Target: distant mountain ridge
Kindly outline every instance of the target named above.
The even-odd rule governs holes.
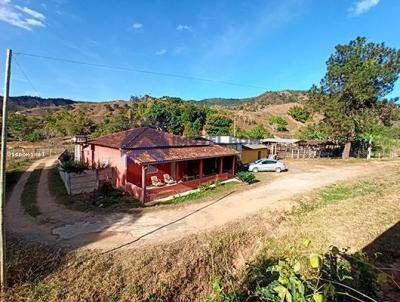
[[[307,91],[299,90],[285,90],[281,91],[268,91],[260,95],[255,97],[243,98],[242,99],[236,98],[214,98],[204,99],[197,102],[213,106],[230,107],[234,107],[247,106],[252,104],[255,105],[265,106],[270,105],[278,105],[282,104],[300,102],[307,98]]]
[[[298,90],[286,90],[282,91],[268,91],[258,96],[246,98],[211,98],[199,100],[186,100],[194,103],[206,105],[213,107],[238,108],[248,109],[250,110],[254,107],[263,107],[270,105],[277,105],[291,103],[302,102],[307,96],[307,92]],[[97,102],[91,102],[75,101],[70,99],[60,98],[43,98],[35,96],[15,96],[9,98],[9,111],[13,112],[34,109],[46,108],[50,110],[53,108],[67,106],[82,104],[93,105],[101,105],[112,104],[116,102],[123,103],[128,102],[128,100]],[[167,97],[156,98],[149,96],[137,97],[139,101],[154,100],[167,101],[181,98]]]
[[[71,105],[75,104],[80,102],[69,99],[59,98],[43,98],[35,96],[17,96],[9,98],[8,108],[11,112],[41,107],[55,107]],[[3,99],[2,95],[0,99]]]

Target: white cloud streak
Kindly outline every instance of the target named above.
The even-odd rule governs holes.
[[[349,9],[349,13],[356,16],[360,15],[367,12],[371,9],[379,4],[380,0],[360,0],[354,4],[354,6]]]
[[[186,31],[191,31],[191,27],[188,25],[183,24],[179,24],[176,29],[176,30],[181,31],[188,30]]]
[[[168,52],[167,51],[167,50],[163,48],[164,49],[161,49],[155,52],[156,55],[162,55]]]
[[[141,23],[134,23],[132,26],[133,29],[138,30],[142,29],[143,28],[143,24]]]
[[[43,14],[30,8],[18,6],[19,5],[12,6],[10,0],[0,0],[0,21],[2,21],[9,24],[26,30],[31,31],[36,27],[46,27],[44,22],[46,18]]]

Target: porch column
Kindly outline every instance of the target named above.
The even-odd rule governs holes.
[[[219,160],[219,175],[222,175],[223,173],[223,157],[220,157]]]
[[[202,178],[203,176],[203,159],[200,159],[199,166],[199,178]]]
[[[144,165],[142,165],[142,174],[141,187],[142,191],[141,200],[142,203],[145,203],[146,199],[146,175],[147,167]]]
[[[232,158],[232,170],[231,168],[232,172],[232,175],[236,174],[235,173],[235,168],[236,158],[234,155]]]

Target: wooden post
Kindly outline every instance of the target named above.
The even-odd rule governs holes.
[[[10,83],[12,49],[7,49],[6,63],[5,72],[5,77],[4,92],[2,108],[2,121],[1,144],[0,174],[0,229],[0,283],[1,291],[3,294],[7,286],[6,263],[6,237],[4,218],[4,214],[6,194],[5,190],[6,188],[6,158],[7,128],[7,103],[9,95]]]
[[[236,159],[234,155],[232,158],[232,175],[235,175],[235,165],[236,167],[235,163]]]
[[[141,199],[142,203],[145,203],[146,201],[146,175],[147,167],[144,165],[142,165],[142,177],[141,181],[142,191]]]
[[[202,178],[203,176],[203,159],[200,159],[199,166],[199,178]]]
[[[219,160],[219,175],[222,175],[223,173],[223,157],[220,157]]]

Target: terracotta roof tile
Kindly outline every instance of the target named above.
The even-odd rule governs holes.
[[[108,135],[102,136],[88,142],[90,144],[99,145],[113,148],[129,150],[134,149],[141,149],[165,147],[182,146],[191,146],[208,145],[211,143],[207,141],[198,141],[164,132],[148,127],[140,127]]]
[[[226,148],[216,145],[205,145],[203,146],[185,146],[181,147],[159,148],[154,148],[142,150],[138,149],[134,150],[128,152],[127,155],[134,160],[140,163],[158,163],[179,160],[184,160],[206,158],[225,156],[233,156],[238,154],[238,152],[232,149]]]

